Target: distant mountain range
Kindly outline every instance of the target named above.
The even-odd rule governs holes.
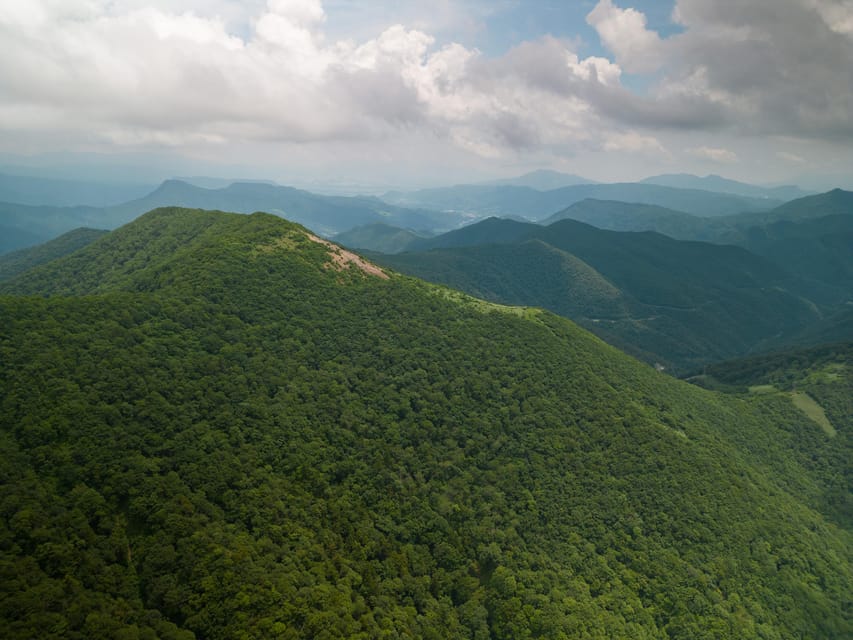
[[[407,240],[440,233],[491,215],[534,219],[548,223],[568,216],[613,230],[656,230],[680,239],[698,239],[719,242],[742,242],[742,229],[791,217],[776,199],[639,183],[605,184],[576,184],[543,191],[524,184],[542,188],[586,180],[578,176],[540,171],[488,185],[468,185],[406,193],[386,194],[385,200],[367,196],[329,196],[261,181],[224,184],[220,179],[190,178],[193,183],[170,179],[142,197],[109,206],[60,206],[54,204],[74,201],[99,188],[99,183],[79,183],[45,179],[0,176],[0,196],[5,194],[7,201],[0,200],[0,253],[44,242],[78,227],[110,229],[125,224],[144,212],[156,207],[172,205],[243,212],[266,211],[301,222],[321,235],[330,236],[373,225],[394,226],[414,235],[401,234],[377,227],[342,239],[343,243],[377,250],[380,236],[397,235],[392,244],[380,247],[387,251],[403,249]],[[124,187],[114,185],[100,194],[102,199],[115,199]],[[842,200],[834,205],[839,211],[847,207],[843,191],[825,196]],[[793,206],[796,218],[809,206],[804,202]],[[818,213],[827,207],[817,195],[818,202],[811,207]],[[750,186],[736,183],[746,193]]]
[[[647,178],[640,181],[641,183],[680,188],[704,190],[758,198],[765,198],[784,201],[803,197],[812,194],[793,185],[766,187],[749,184],[713,175],[701,177],[689,174],[665,174]]]
[[[323,196],[297,189],[260,182],[234,183],[225,187],[209,189],[177,180],[169,180],[142,198],[109,207],[70,207],[36,206],[0,202],[0,222],[19,234],[3,247],[7,251],[50,239],[78,227],[113,229],[131,221],[143,213],[157,207],[171,205],[249,213],[257,211],[270,212],[304,224],[319,234],[330,235],[348,230],[358,226],[383,222],[409,228],[444,231],[454,228],[466,219],[461,215],[393,206],[374,197]]]
[[[583,184],[542,191],[523,186],[462,185],[409,192],[390,192],[382,196],[383,200],[395,205],[416,207],[482,216],[519,216],[535,221],[543,220],[577,202],[589,198],[655,205],[706,217],[731,215],[746,212],[763,212],[782,204],[782,200],[752,197],[692,189],[687,189],[638,183],[617,183],[613,184]]]
[[[105,207],[118,204],[142,197],[155,188],[153,185],[140,183],[126,183],[67,180],[51,178],[14,175],[0,173],[0,202],[9,202],[35,206],[54,206],[58,207],[75,206]]]
[[[492,180],[483,182],[482,185],[503,186],[511,186],[528,187],[536,190],[545,191],[571,186],[583,184],[595,184],[596,181],[585,178],[581,176],[548,170],[537,170],[516,177]]]

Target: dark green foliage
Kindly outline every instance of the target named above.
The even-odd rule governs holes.
[[[79,228],[43,244],[27,249],[20,250],[0,256],[0,281],[6,280],[33,267],[40,265],[69,254],[87,245],[106,233],[106,231],[84,228]]]
[[[172,209],[156,211],[72,254],[17,277],[5,289],[45,296],[0,296],[0,453],[5,461],[0,471],[0,624],[9,638],[397,638],[841,638],[853,633],[848,600],[853,588],[850,531],[834,522],[819,494],[825,478],[788,455],[771,464],[749,452],[771,426],[762,404],[716,395],[656,373],[557,316],[534,310],[501,308],[395,274],[385,280],[351,267],[337,270],[326,247],[310,240],[303,229],[267,214],[244,216]],[[795,413],[772,415],[773,429],[799,429]]]
[[[624,233],[604,231],[573,220],[561,220],[547,227],[494,218],[421,242],[417,246],[450,248],[374,257],[379,263],[498,302],[544,307],[576,321],[613,344],[645,360],[680,370],[744,353],[771,337],[791,335],[820,318],[816,306],[805,296],[815,288],[768,261],[739,248],[696,242],[680,242],[655,233]]]
[[[792,456],[799,459],[801,466],[822,475],[820,494],[816,499],[823,501],[823,510],[849,530],[853,530],[853,432],[849,429],[853,414],[853,343],[847,342],[802,349],[796,349],[709,365],[689,379],[696,384],[737,394],[760,393],[753,401],[773,405],[773,411],[792,411],[789,392],[804,393],[816,401],[838,431],[830,438],[813,426],[791,431],[776,429],[761,447],[771,452],[766,458],[776,464]],[[800,422],[808,425],[801,415]]]

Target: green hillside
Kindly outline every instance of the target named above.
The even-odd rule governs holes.
[[[852,533],[828,499],[839,464],[796,407],[713,393],[654,372],[558,316],[539,310],[495,305],[377,268],[276,217],[169,209],[154,211],[75,252],[5,282],[0,300],[0,454],[0,624],[8,638],[670,638],[675,639],[838,638],[851,636]],[[804,434],[795,452],[760,446],[779,431]],[[850,419],[837,423],[837,443],[850,434]]]
[[[802,463],[811,466],[825,465],[829,459],[836,459],[832,466],[835,473],[825,494],[825,509],[848,530],[853,529],[853,437],[848,426],[853,418],[853,342],[844,342],[803,349],[792,349],[706,366],[702,372],[691,377],[690,381],[705,387],[751,396],[783,410],[789,410],[792,404],[802,413],[804,425],[811,423],[811,429],[789,432],[779,431],[765,442],[765,447],[773,449],[767,459],[783,460],[786,450],[802,457]],[[803,435],[824,443],[825,454],[805,459],[813,450],[812,446],[802,446]]]
[[[819,320],[822,314],[813,300],[838,302],[843,293],[832,286],[816,285],[796,278],[767,260],[736,247],[696,242],[679,242],[657,233],[625,233],[605,231],[573,220],[561,220],[547,227],[494,218],[411,245],[434,249],[387,256],[372,254],[373,259],[392,268],[498,302],[544,307],[572,319],[618,347],[642,359],[681,371],[706,363],[742,355],[767,339],[793,335]],[[568,261],[584,265],[583,276],[561,266]]]
[[[0,281],[7,280],[29,269],[69,254],[89,244],[106,233],[106,231],[84,228],[79,228],[43,244],[5,254],[0,255]]]

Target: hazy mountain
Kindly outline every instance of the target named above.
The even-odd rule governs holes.
[[[714,242],[722,244],[737,244],[743,240],[743,233],[735,226],[722,218],[705,218],[654,205],[585,199],[541,221],[546,226],[563,219],[571,219],[586,223],[602,229],[616,231],[654,231],[678,240],[696,240]]]
[[[287,217],[305,225],[321,235],[331,235],[359,226],[381,222],[407,228],[443,231],[454,228],[464,220],[461,216],[431,211],[409,209],[390,205],[374,197],[323,196],[301,190],[263,182],[233,183],[225,187],[210,189],[175,180],[167,180],[145,197],[110,207],[36,207],[0,202],[0,217],[5,225],[19,229],[24,238],[33,238],[8,243],[6,251],[49,239],[81,226],[112,229],[127,223],[148,210],[163,206],[182,206],[233,211],[243,213],[264,211]]]
[[[0,255],[24,247],[30,247],[46,241],[51,237],[47,234],[39,234],[38,232],[21,229],[15,226],[4,224],[0,224]],[[0,211],[4,207],[0,202]]]
[[[811,193],[792,185],[770,187],[758,186],[724,178],[717,175],[709,175],[702,177],[682,173],[680,174],[667,174],[650,177],[641,181],[642,183],[679,188],[704,190],[750,197],[755,198],[767,198],[775,200],[787,201],[806,196]]]
[[[377,223],[359,227],[337,234],[333,238],[337,243],[351,248],[368,250],[391,254],[405,250],[415,242],[423,239],[426,237],[409,230],[381,223]]]
[[[86,246],[106,233],[106,231],[84,228],[79,228],[43,244],[11,252],[0,256],[0,281],[7,280],[33,267],[46,263],[74,252]]]
[[[82,227],[102,227],[113,226],[105,223],[104,209],[93,207],[70,207],[34,206],[12,203],[0,202],[0,220],[5,231],[0,239],[0,254],[45,242],[71,230]]]
[[[597,182],[580,176],[548,170],[537,170],[517,177],[492,180],[481,183],[485,185],[527,187],[541,191],[546,191],[574,185],[587,184],[593,184]]]
[[[104,182],[90,182],[39,177],[12,175],[0,173],[0,201],[39,206],[86,206],[99,207],[117,204],[141,197],[150,192],[155,187],[147,184]]]
[[[743,227],[756,226],[761,226],[781,221],[799,221],[823,217],[831,215],[853,215],[853,192],[835,189],[825,193],[804,197],[784,204],[769,211],[739,216],[733,222]]]
[[[819,305],[842,302],[845,289],[804,280],[765,259],[738,247],[675,240],[653,232],[633,233],[606,231],[569,219],[545,226],[492,219],[411,245],[422,249],[392,256],[373,255],[382,264],[495,301],[523,305],[542,306],[574,320],[619,347],[646,360],[681,369],[742,354],[771,337],[794,334],[821,317]],[[585,265],[596,277],[584,276],[583,282],[597,282],[590,290],[579,296],[580,283],[566,281],[576,276],[559,265],[569,263]]]
[[[700,216],[725,216],[747,211],[757,212],[766,211],[782,203],[777,199],[755,198],[690,189],[682,189],[639,183],[618,183],[614,184],[588,184],[565,187],[548,191],[538,191],[529,187],[465,185],[408,192],[389,192],[382,197],[391,204],[487,216],[519,216],[534,220],[543,220],[577,202],[589,198],[656,205]]]
[[[490,304],[453,291],[380,270],[278,218],[168,209],[153,212],[67,256],[43,264],[1,285],[0,450],[2,454],[0,619],[6,637],[317,638],[379,637],[468,638],[572,637],[673,638],[849,637],[853,630],[846,608],[853,585],[850,529],[833,497],[850,459],[850,416],[827,406],[835,437],[790,398],[716,395],[657,373],[549,312]],[[582,263],[568,260],[566,268],[596,278]]]

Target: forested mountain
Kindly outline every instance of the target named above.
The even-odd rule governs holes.
[[[680,240],[697,240],[741,246],[772,261],[782,268],[806,278],[840,287],[849,292],[853,278],[853,193],[840,190],[792,201],[765,214],[744,214],[719,218],[701,218],[684,213],[646,205],[606,201],[584,200],[548,218],[543,224],[565,219],[579,220],[600,228],[621,231],[655,231]]]
[[[569,322],[544,311],[497,306],[377,268],[276,217],[167,209],[152,212],[72,253],[7,281],[0,299],[0,445],[4,462],[0,487],[0,614],[6,638],[422,637],[427,638],[841,638],[851,634],[851,531],[834,500],[838,475],[849,460],[850,415],[837,421],[833,438],[791,401],[714,394],[660,374],[622,354]],[[765,446],[780,434],[788,434],[792,450]]]
[[[46,263],[74,252],[86,246],[106,233],[106,231],[86,228],[79,228],[43,244],[0,255],[0,281],[7,280],[33,267]]]
[[[604,231],[573,220],[562,220],[547,227],[507,220],[490,219],[413,245],[424,249],[390,256],[370,255],[384,265],[494,301],[512,304],[540,306],[575,320],[604,339],[645,360],[678,370],[744,354],[770,340],[798,334],[803,328],[820,321],[823,311],[844,303],[851,293],[845,287],[800,278],[763,258],[736,247],[674,240],[656,233],[631,233]]]
[[[538,222],[575,203],[588,198],[655,205],[700,216],[712,217],[737,214],[743,212],[763,212],[781,204],[780,200],[748,197],[693,189],[685,189],[638,183],[615,183],[611,184],[582,184],[544,191],[518,186],[462,185],[409,192],[391,192],[384,195],[383,199],[395,205],[489,216],[519,216]]]

